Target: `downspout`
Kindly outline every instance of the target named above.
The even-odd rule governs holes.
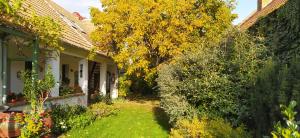
[[[0,97],[1,95],[0,101],[0,105],[3,105],[4,104],[4,100],[3,95],[4,97],[3,88],[3,72],[2,74],[3,70],[3,48],[2,50],[3,46],[2,48],[3,42],[3,40],[1,36],[0,39]]]
[[[38,65],[39,49],[39,39],[37,36],[34,41],[33,47],[33,51],[32,66],[32,71],[34,75],[32,76],[34,80],[38,79]]]
[[[7,91],[7,83],[8,85],[7,80],[8,75],[7,72],[7,53],[8,55],[7,50],[7,44],[6,46],[3,42],[3,38],[1,41],[2,57],[2,74],[3,72],[2,77],[2,90],[1,94],[2,98],[1,100],[2,102],[0,103],[4,104],[6,103]]]

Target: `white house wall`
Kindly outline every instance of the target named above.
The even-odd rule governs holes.
[[[78,78],[79,84],[83,90],[86,95],[82,97],[87,104],[88,80],[88,60],[86,59],[89,53],[85,50],[78,48],[70,46],[64,46],[65,50],[61,53],[59,62],[54,62],[50,64],[58,64],[58,66],[55,66],[57,72],[59,72],[59,75],[57,75],[59,81],[61,80],[62,66],[64,64],[69,64],[69,74],[68,78],[70,79],[70,86],[74,86],[75,80],[75,73],[77,70],[80,74],[80,64],[84,65],[83,66],[83,75],[81,78],[79,73],[78,75],[79,79]],[[12,44],[9,44],[8,49],[8,58],[9,62],[8,67],[8,78],[9,76],[8,83],[8,90],[9,90],[17,94],[23,92],[23,81],[19,78],[18,73],[25,70],[25,61],[21,61],[24,59],[30,59],[32,56],[32,50],[29,46],[23,49],[20,49],[16,46]],[[98,55],[92,60],[101,64],[100,73],[100,90],[105,96],[106,90],[106,76],[107,71],[114,72],[116,68],[107,68],[114,64],[112,60],[102,55]],[[45,54],[41,53],[39,61],[39,74],[40,78],[44,77],[45,70],[49,62],[45,59]],[[113,92],[111,96],[113,98],[117,97],[117,84],[113,84],[111,92]],[[58,93],[54,95],[58,97]],[[71,100],[72,102],[76,101],[76,100]],[[70,102],[69,100],[64,102]],[[63,99],[59,101],[64,101]],[[55,89],[58,91],[58,88]],[[43,51],[42,49],[39,51]],[[77,101],[78,102],[78,98]]]
[[[118,98],[118,70],[116,65],[112,65],[108,66],[108,73],[109,71],[111,75],[110,82],[111,80],[110,85],[110,96],[113,100],[114,99]]]
[[[23,92],[23,83],[21,79],[17,77],[18,72],[23,71],[24,71],[25,67],[25,62],[23,61],[11,61],[13,62],[9,62],[11,63],[10,70],[10,87],[9,87],[11,92],[18,94]]]
[[[55,80],[55,84],[54,88],[51,89],[51,94],[49,95],[54,96],[59,96],[59,92],[60,80],[60,54],[55,52],[56,51],[53,51],[48,54],[51,55],[51,58],[47,58],[46,61],[46,68],[47,70],[50,65],[51,71]]]
[[[65,45],[64,48],[64,49],[63,53],[69,55],[78,57],[83,58],[87,58],[89,54],[89,51],[85,50],[84,49],[72,46]],[[90,60],[100,63],[109,63],[113,64],[113,60],[105,56],[101,55],[97,55],[92,59]]]
[[[9,61],[7,67],[8,65],[8,91],[10,91],[17,94],[23,92],[23,82],[18,74],[19,73],[25,70],[25,61],[19,60],[22,59],[30,59],[28,58],[32,57],[32,51],[30,47],[24,47],[21,49],[15,45],[11,44],[13,43],[8,43],[8,59]],[[44,67],[45,67],[43,63],[39,63],[39,77],[42,78],[43,78],[44,71]]]
[[[86,95],[79,95],[77,96],[72,96],[64,98],[56,99],[51,99],[46,102],[47,107],[48,109],[51,104],[54,105],[71,105],[69,106],[76,105],[86,106],[88,105]],[[25,104],[23,105],[15,106],[11,107],[10,111],[21,111],[28,110],[30,109],[30,105],[29,104]]]

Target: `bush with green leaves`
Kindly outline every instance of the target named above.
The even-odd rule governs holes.
[[[297,122],[295,119],[295,115],[296,117],[297,112],[294,111],[295,106],[296,108],[297,102],[295,101],[291,101],[289,105],[290,106],[280,105],[280,106],[282,110],[282,114],[284,117],[284,121],[286,122],[285,126],[282,126],[280,122],[277,123],[274,128],[276,130],[272,131],[273,138],[300,138],[299,124],[300,122]]]
[[[246,91],[254,82],[257,72],[264,63],[265,48],[259,43],[258,39],[233,29],[229,31],[224,37],[224,40],[218,43],[207,41],[200,42],[192,49],[186,52],[186,53],[160,68],[159,75],[157,80],[160,91],[161,103],[162,107],[170,117],[170,121],[174,124],[178,119],[185,118],[193,118],[195,111],[199,116],[218,117],[225,118],[229,120],[235,125],[239,124],[248,114],[248,100],[249,95]]]
[[[59,89],[59,96],[64,96],[74,93],[74,89],[68,86],[61,86]]]
[[[44,108],[45,103],[49,96],[50,92],[50,91],[55,85],[55,80],[50,67],[48,67],[48,68],[43,79],[38,79],[38,75],[35,71],[29,72],[22,72],[21,78],[24,83],[23,93],[26,99],[30,104],[30,109],[28,112],[24,112],[22,116],[20,116],[15,120],[20,124],[21,132],[20,137],[22,138],[33,137],[33,138],[38,137],[42,137],[46,135],[50,132],[50,130],[49,126],[47,126],[45,121],[42,121],[47,118],[49,117],[43,115],[47,114],[47,112]]]
[[[0,0],[0,14],[7,14],[14,15],[21,7],[21,3],[22,5],[23,0]]]
[[[68,120],[70,120],[76,116],[80,115],[86,112],[87,110],[87,108],[79,105],[72,106],[66,105],[54,105],[52,106],[51,117],[53,121],[53,125],[52,132],[57,135],[61,134],[69,130],[73,127],[69,122],[71,122]]]
[[[97,118],[101,118],[109,116],[117,113],[119,110],[116,106],[109,104],[111,105],[109,105],[105,103],[100,102],[95,104],[94,104],[89,107],[89,111],[94,114]]]
[[[83,128],[91,124],[92,124],[92,122],[96,119],[96,115],[92,112],[90,111],[86,111],[88,112],[82,113],[82,114],[71,117],[68,121],[68,123],[71,127],[73,129],[79,128]]]
[[[94,120],[109,116],[117,113],[118,109],[116,106],[107,104],[102,102],[101,102],[90,105],[88,108],[83,106],[77,105],[72,106],[68,105],[53,105],[52,108],[51,115],[53,122],[53,126],[52,131],[55,135],[59,135],[68,131],[69,130],[79,128],[83,128],[93,123]]]
[[[174,128],[172,128],[170,135],[171,138],[203,138],[201,137],[208,138],[249,138],[252,136],[246,131],[245,131],[244,127],[241,127],[233,128],[230,123],[227,122],[222,119],[218,118],[219,119],[209,119],[205,117],[201,119],[195,118],[190,121],[185,119],[183,120],[179,120],[176,124]]]
[[[278,60],[272,59],[274,60],[269,60],[265,66],[260,72],[257,79],[255,85],[247,92],[251,93],[250,111],[249,122],[251,122],[250,127],[254,130],[256,137],[261,137],[269,134],[272,130],[274,122],[281,120],[280,104],[286,105],[292,100],[297,101],[295,102],[300,103],[300,59],[295,58],[288,64],[281,64]],[[300,112],[300,107],[299,105],[295,107],[296,111]]]
[[[118,96],[123,97],[125,97],[130,94],[131,91],[130,88],[132,84],[132,81],[128,79],[127,75],[122,75],[124,76],[120,76],[119,79],[119,83]]]

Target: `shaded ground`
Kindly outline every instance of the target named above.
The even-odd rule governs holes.
[[[98,120],[96,120],[93,124],[89,126],[84,129],[78,130],[80,129],[72,130],[65,136],[73,138],[141,138],[145,137],[158,138],[164,138],[168,137],[169,130],[168,119],[163,110],[158,107],[158,101],[151,100],[151,101],[140,100],[136,101],[131,101],[119,102],[114,105],[120,107],[120,112],[116,115],[111,116]]]

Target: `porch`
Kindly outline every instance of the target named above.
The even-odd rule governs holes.
[[[16,109],[24,109],[27,103],[22,97],[23,87],[23,83],[21,79],[21,72],[26,71],[34,71],[40,74],[36,77],[42,79],[48,66],[50,66],[56,81],[56,86],[51,91],[48,103],[55,104],[72,104],[70,105],[78,104],[86,106],[88,105],[88,98],[91,93],[99,92],[101,96],[108,94],[112,98],[117,98],[117,67],[111,60],[104,56],[98,55],[91,61],[86,59],[90,51],[66,43],[62,43],[65,49],[62,53],[53,51],[40,46],[38,40],[33,37],[22,37],[27,34],[13,30],[8,30],[5,28],[0,27],[0,71],[2,72],[0,76],[0,104],[2,105],[6,104]]]

